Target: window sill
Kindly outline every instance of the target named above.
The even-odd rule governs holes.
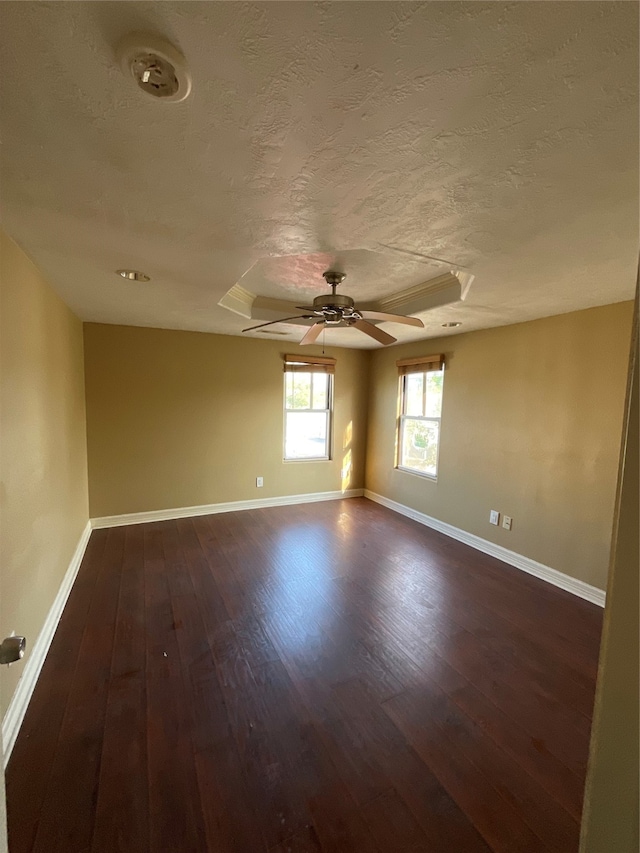
[[[283,462],[289,464],[289,463],[320,462],[328,462],[332,461],[330,457],[310,457],[306,458],[292,458],[290,459],[284,457]]]
[[[408,468],[397,465],[395,466],[395,470],[405,473],[411,474],[418,477],[429,480],[433,482],[437,482],[437,475],[433,475],[413,469]]]

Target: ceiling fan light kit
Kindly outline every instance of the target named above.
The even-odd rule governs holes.
[[[375,320],[398,323],[423,328],[424,324],[419,318],[374,311],[358,310],[353,299],[346,294],[336,294],[336,288],[346,279],[346,274],[333,270],[328,270],[322,274],[332,292],[315,297],[311,306],[296,306],[307,313],[300,315],[274,320],[244,329],[242,333],[256,330],[278,323],[301,319],[315,319],[316,321],[309,329],[301,340],[300,345],[313,344],[325,327],[354,327],[385,346],[398,340],[367,320]]]

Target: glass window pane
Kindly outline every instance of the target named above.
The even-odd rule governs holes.
[[[432,371],[426,373],[426,408],[425,415],[429,417],[441,417],[443,377],[443,371]]]
[[[291,377],[291,393],[287,395],[286,407],[294,409],[306,409],[310,408],[311,389],[311,373],[294,372],[286,375]]]
[[[285,459],[291,459],[320,458],[328,456],[327,447],[327,425],[328,421],[326,412],[287,412],[286,417],[286,424]]]
[[[294,373],[285,372],[285,408],[289,409],[294,407],[293,405],[294,395],[293,397],[294,389],[293,381]]]
[[[401,449],[401,466],[435,476],[437,468],[437,460],[439,429],[439,423],[437,422],[415,420],[411,418],[404,418],[402,426]]]
[[[419,416],[423,416],[423,400],[424,372],[405,375],[404,413],[408,415]]]
[[[315,410],[324,410],[328,408],[328,374],[320,373],[315,373],[313,376],[313,391],[312,408]]]

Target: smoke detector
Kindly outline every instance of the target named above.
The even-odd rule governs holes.
[[[176,48],[167,41],[159,37],[142,33],[133,33],[125,38],[118,46],[117,54],[120,65],[124,73],[132,78],[140,89],[149,95],[165,102],[181,102],[190,94],[192,83],[191,75],[184,57]]]
[[[115,272],[123,278],[131,281],[135,281],[146,282],[150,281],[150,276],[140,271],[131,269],[119,269]]]

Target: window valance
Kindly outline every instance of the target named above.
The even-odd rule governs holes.
[[[412,373],[420,373],[430,371],[438,371],[442,369],[445,363],[444,354],[436,354],[432,355],[403,359],[396,361],[400,375],[404,375]]]
[[[322,356],[311,356],[289,355],[284,355],[284,368],[285,372],[325,373],[333,375],[335,372],[336,359]]]

